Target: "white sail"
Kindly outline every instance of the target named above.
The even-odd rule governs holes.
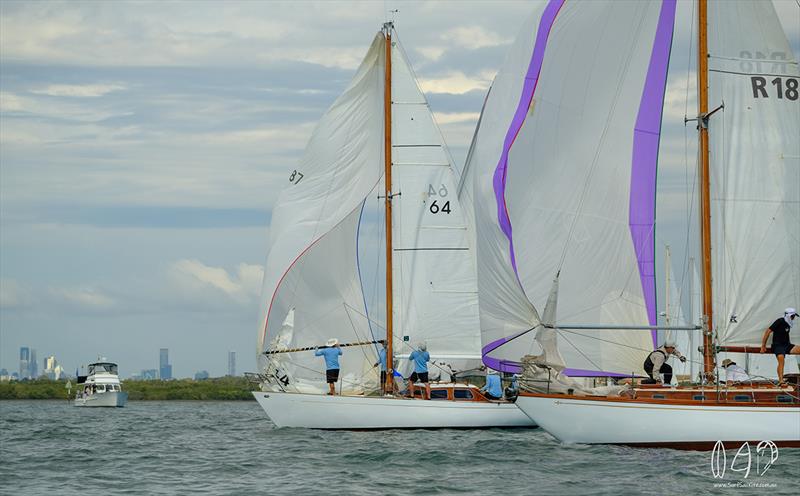
[[[468,243],[465,213],[457,196],[457,177],[439,130],[435,125],[427,102],[418,85],[396,35],[392,44],[392,190],[396,196],[392,199],[393,221],[393,275],[394,351],[397,357],[396,368],[406,377],[410,372],[410,364],[406,357],[420,341],[425,341],[432,358],[437,364],[442,362],[460,371],[480,365],[480,335],[474,258]],[[438,367],[431,374],[436,377],[440,371]]]
[[[352,83],[319,122],[298,168],[293,170],[274,210],[271,233],[272,243],[264,281],[265,313],[258,351],[317,346],[334,336],[341,342],[361,342],[384,338],[380,323],[367,318],[380,313],[378,308],[366,309],[360,277],[370,268],[358,266],[358,241],[363,202],[380,186],[383,170],[385,37],[378,34]],[[464,215],[456,194],[457,178],[440,134],[396,37],[392,44],[393,295],[394,349],[397,369],[406,376],[410,373],[408,355],[419,341],[426,341],[433,360],[445,371],[467,369],[481,363],[475,268],[468,242]],[[262,370],[282,384],[282,389],[313,393],[325,392],[323,360],[306,351],[262,356]],[[341,358],[342,392],[357,392],[376,385],[373,348],[348,348]]]
[[[655,172],[664,88],[674,17],[675,2],[632,2],[614,1],[568,2],[552,0],[542,5],[525,26],[496,78],[485,105],[467,169],[473,178],[482,339],[487,364],[504,368],[502,361],[541,353],[532,332],[513,338],[540,323],[535,308],[545,305],[553,278],[560,272],[558,323],[625,325],[656,324],[653,228],[655,197]],[[599,373],[642,374],[642,362],[655,343],[649,331],[559,331],[559,348],[570,373],[583,376]]]
[[[370,340],[357,264],[357,234],[361,204],[382,176],[384,67],[384,37],[377,35],[351,83],[320,120],[312,135],[299,165],[286,172],[286,184],[276,203],[271,222],[271,244],[264,277],[261,327],[258,344],[259,354],[274,344],[290,348],[322,345],[328,338],[335,337],[341,342]],[[312,351],[276,356],[271,361],[277,375],[290,374],[292,381],[290,387],[308,392],[325,391],[324,364]],[[355,350],[344,354],[342,361],[342,384],[344,391],[363,388],[363,354]],[[286,340],[284,323],[293,311],[291,337]]]
[[[797,306],[800,301],[800,138],[800,101],[798,97],[800,72],[772,3],[760,1],[709,1],[709,111],[724,103],[724,108],[709,118],[712,250],[712,289],[715,325],[721,345],[759,345],[765,328],[782,315],[784,307]]]

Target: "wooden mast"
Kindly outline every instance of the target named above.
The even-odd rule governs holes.
[[[385,183],[384,191],[385,197],[386,254],[386,340],[387,344],[386,355],[386,378],[385,391],[393,393],[393,377],[394,373],[393,366],[393,317],[392,248],[392,210],[391,206],[392,194],[392,183],[391,174],[392,170],[391,111],[391,37],[392,23],[388,22],[384,24],[385,47],[384,110],[384,139]]]
[[[713,316],[712,293],[711,252],[710,197],[708,122],[708,57],[707,34],[707,0],[698,0],[698,100],[699,108],[698,121],[700,165],[701,235],[703,294],[703,345],[704,371],[707,378],[713,374],[715,363],[713,345]]]

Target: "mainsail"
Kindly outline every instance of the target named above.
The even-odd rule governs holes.
[[[654,2],[618,1],[569,2],[549,0],[527,21],[490,89],[466,169],[472,176],[475,213],[479,298],[484,360],[491,367],[515,372],[521,355],[539,355],[542,348],[533,340],[536,333],[558,332],[559,350],[571,375],[642,374],[642,363],[655,338],[649,331],[556,331],[541,327],[537,308],[544,307],[554,278],[560,279],[557,323],[623,325],[656,325],[654,242],[655,179],[662,105],[675,11],[675,1]]]
[[[378,33],[352,82],[320,120],[296,169],[289,170],[286,184],[273,211],[270,248],[263,285],[264,304],[258,343],[261,370],[278,389],[317,394],[326,391],[322,360],[309,351],[265,355],[261,352],[320,346],[331,336],[344,343],[384,339],[379,308],[366,309],[361,280],[367,268],[359,266],[358,248],[359,228],[365,201],[382,188],[384,140],[384,89],[386,58],[384,33]],[[478,364],[480,347],[474,262],[468,245],[464,216],[456,194],[457,178],[440,134],[396,37],[392,43],[391,85],[392,173],[393,293],[394,353],[402,359],[421,341],[426,341],[433,359],[461,369]],[[373,347],[348,348],[340,360],[341,392],[357,393],[377,386],[377,374],[372,365],[377,359]],[[396,368],[405,373],[408,360],[401,360]]]
[[[742,2],[710,1],[708,5],[709,87],[709,110],[724,106],[709,118],[711,209],[712,272],[714,321],[719,343],[725,345],[760,345],[763,332],[788,307],[796,306],[800,300],[800,134],[800,101],[798,97],[800,74],[796,61],[771,2]]]
[[[456,186],[458,179],[440,133],[433,120],[428,103],[420,90],[402,47],[395,36],[392,49],[392,168],[393,209],[394,350],[399,359],[395,367],[406,377],[410,372],[410,362],[404,359],[420,341],[425,341],[435,363],[444,362],[459,371],[480,365],[480,342],[477,293],[474,257],[468,244],[465,213],[457,196]],[[438,370],[431,370],[434,376],[440,375]]]

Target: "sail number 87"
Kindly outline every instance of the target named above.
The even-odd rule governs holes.
[[[296,170],[293,170],[293,171],[289,177],[289,182],[294,184],[296,185],[297,184],[303,179],[304,175]]]
[[[444,198],[448,196],[448,191],[445,185],[441,183],[440,187],[436,188],[431,184],[429,184],[428,193],[428,198],[437,196],[442,199],[442,200],[443,204],[439,205],[439,200],[434,199],[430,204],[428,208],[429,211],[434,214],[442,213],[451,214],[451,209],[449,200],[443,200]]]

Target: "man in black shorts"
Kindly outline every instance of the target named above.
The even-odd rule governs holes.
[[[786,308],[783,318],[778,319],[769,326],[765,331],[762,340],[761,353],[766,353],[766,343],[771,332],[773,336],[772,343],[772,352],[776,355],[778,363],[777,370],[779,384],[783,385],[784,362],[786,354],[800,354],[800,346],[791,344],[789,333],[794,324],[798,314],[794,308]]]

